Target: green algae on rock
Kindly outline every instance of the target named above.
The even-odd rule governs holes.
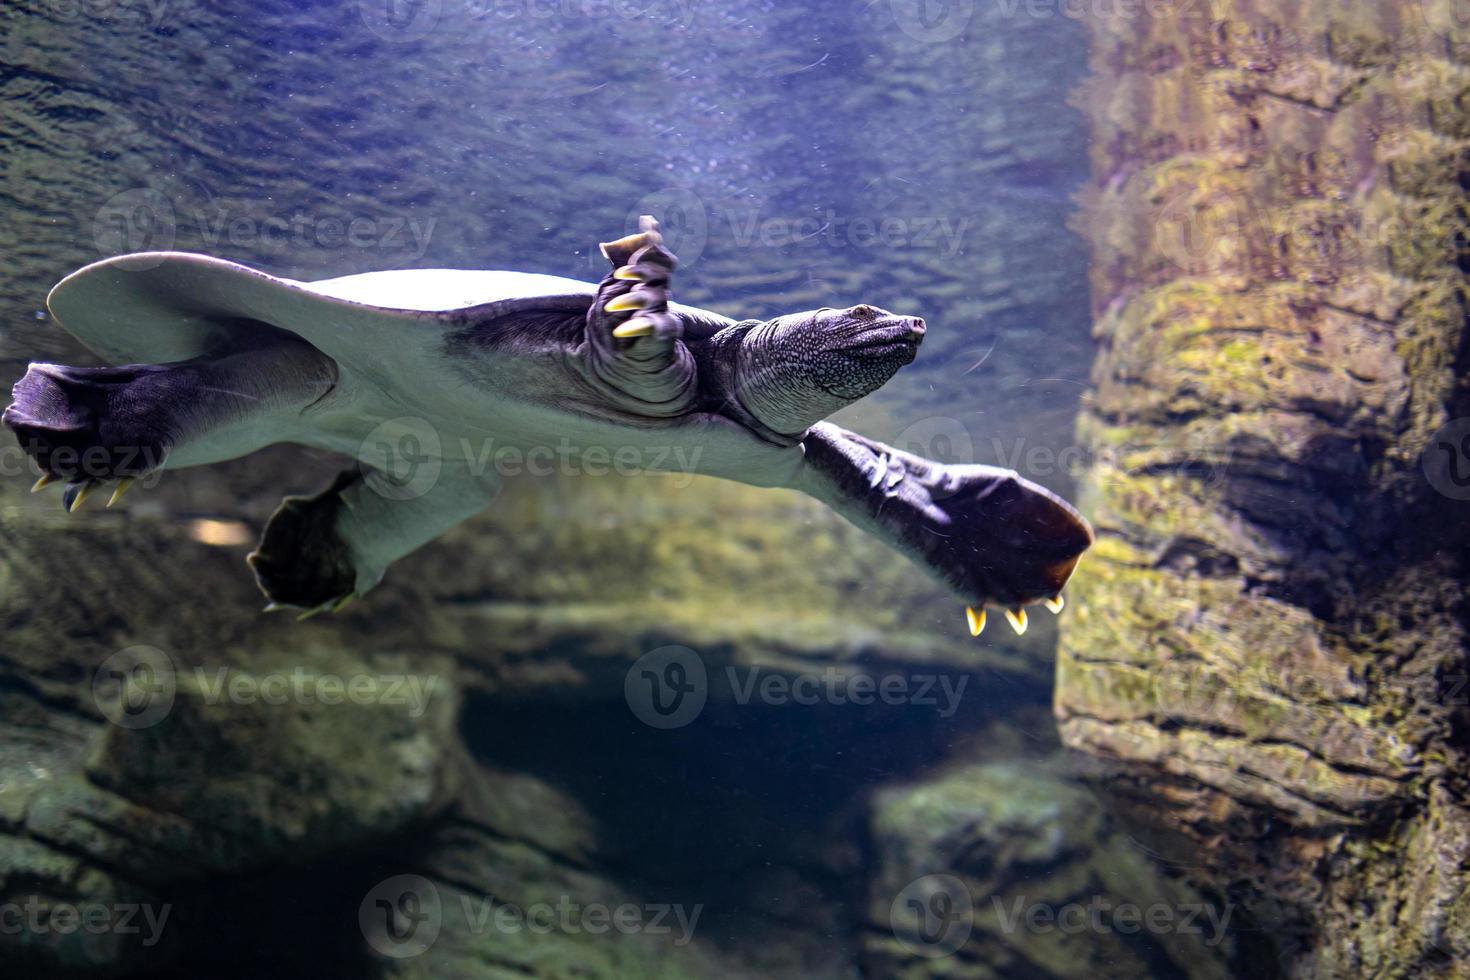
[[[1085,226],[1094,250],[1093,294],[1102,344],[1080,433],[1100,451],[1082,494],[1104,540],[1077,591],[1061,647],[1055,710],[1068,745],[1110,763],[1105,787],[1122,810],[1204,866],[1195,875],[1263,923],[1251,942],[1287,976],[1466,976],[1470,939],[1464,842],[1470,822],[1464,707],[1445,686],[1465,668],[1466,505],[1437,493],[1424,479],[1419,460],[1436,429],[1467,410],[1463,187],[1470,164],[1463,94],[1470,88],[1470,51],[1447,3],[1304,2],[1283,7],[1225,0],[1202,16],[1109,18],[1093,23],[1095,77],[1086,97],[1096,136]]]

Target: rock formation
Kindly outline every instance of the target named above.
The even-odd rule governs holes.
[[[1055,708],[1066,744],[1098,759],[1114,803],[1157,833],[1160,849],[1206,867],[1195,875],[1253,920],[1242,942],[1282,976],[1462,976],[1470,959],[1470,813],[1466,777],[1466,508],[1441,459],[1470,406],[1465,189],[1470,182],[1470,40],[1451,3],[1333,3],[1274,5],[1240,2],[1165,5],[1149,16],[1103,18],[1093,24],[1093,178],[1084,226],[1093,248],[1093,303],[1100,351],[1080,429],[1095,458],[1083,492],[1101,536],[1061,647]]]

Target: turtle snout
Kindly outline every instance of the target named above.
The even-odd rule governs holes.
[[[906,347],[915,349],[925,336],[927,324],[920,318],[883,313],[879,316],[870,319],[854,318],[854,322],[857,327],[854,346],[862,348]]]

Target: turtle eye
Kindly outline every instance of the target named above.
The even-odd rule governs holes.
[[[880,314],[880,311],[875,307],[865,304],[860,304],[850,308],[849,313],[856,317],[872,317]]]

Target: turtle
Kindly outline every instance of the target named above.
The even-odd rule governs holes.
[[[611,267],[599,283],[517,271],[393,270],[309,282],[286,279],[216,257],[182,252],[146,252],[103,259],[61,280],[46,301],[55,320],[111,368],[32,363],[2,417],[41,473],[34,490],[63,482],[62,504],[71,512],[99,487],[114,486],[109,508],[139,477],[237,458],[274,443],[290,442],[342,454],[356,461],[315,496],[287,496],[246,558],[271,609],[334,611],[378,585],[391,564],[492,504],[503,479],[473,447],[489,443],[526,452],[555,445],[567,459],[622,457],[634,470],[679,471],[805,492],[906,556],[963,600],[970,633],[980,635],[988,607],[1002,608],[1018,634],[1027,628],[1026,608],[1040,602],[1060,613],[1063,589],[1094,534],[1074,506],[1009,469],[939,462],[850,432],[826,419],[879,388],[914,359],[927,330],[925,320],[862,304],[743,321],[671,301],[676,260],[653,217],[642,216],[638,232],[600,246]]]

